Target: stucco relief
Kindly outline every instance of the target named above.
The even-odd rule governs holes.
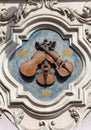
[[[13,10],[11,14],[9,14],[10,10],[9,12],[10,8],[7,9],[6,7],[1,7],[0,10],[1,10],[0,13],[0,20],[3,25],[3,21],[4,23],[4,24],[9,22],[14,21],[14,23],[18,23],[21,19],[26,17],[27,16],[33,11],[35,11],[39,9],[43,8],[43,6],[44,6],[49,9],[53,11],[55,11],[59,13],[61,15],[65,16],[69,19],[71,20],[69,21],[74,21],[76,19],[80,22],[82,23],[91,24],[91,2],[86,2],[83,7],[82,9],[82,13],[77,13],[79,12],[75,10],[67,7],[60,7],[58,3],[58,0],[43,0],[35,1],[37,0],[31,1],[33,0],[28,0],[27,3],[22,3],[17,7],[19,8],[13,7]]]
[[[56,0],[29,0],[23,2],[9,5],[5,3],[6,6],[1,6],[0,11],[0,25],[1,23],[0,32],[0,79],[2,84],[0,87],[0,108],[1,114],[4,113],[19,130],[46,130],[58,130],[56,129],[65,130],[73,130],[77,124],[79,124],[89,112],[91,107],[91,103],[90,99],[91,95],[90,89],[91,79],[89,75],[91,74],[91,67],[90,63],[91,59],[90,53],[91,55],[91,31],[90,27],[91,21],[91,2],[83,3],[79,14],[79,10],[65,6],[64,2]],[[40,86],[41,85],[36,82],[36,78],[30,82],[30,80],[27,81],[21,77],[19,70],[20,64],[25,61],[30,60],[32,56],[36,50],[35,46],[35,42],[40,42],[43,46],[37,50],[43,52],[47,56],[46,60],[49,66],[45,65],[43,59],[43,66],[52,68],[53,74],[55,82],[52,82],[52,85],[47,84],[48,72],[45,79],[45,75],[41,75],[45,80],[44,84]],[[63,59],[71,62],[74,68],[65,81],[61,76],[60,82],[57,78],[57,75],[55,71],[55,66],[51,67],[53,64],[50,63],[50,59],[48,59],[48,55],[53,61],[54,59],[48,51],[56,51]],[[47,46],[42,43],[45,37],[51,42],[54,40],[58,41],[55,50],[53,50],[53,46],[50,50],[46,47],[50,47],[50,44]],[[70,72],[69,67],[64,65],[63,71]],[[41,71],[41,67],[39,63],[38,67]],[[39,71],[36,70],[36,76]],[[1,2],[0,5],[4,5]],[[41,83],[40,79],[38,83]],[[42,48],[44,47],[47,49]]]
[[[1,44],[5,41],[6,35],[6,34],[2,28],[0,28],[0,44]]]

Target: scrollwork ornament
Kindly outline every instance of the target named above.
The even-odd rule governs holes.
[[[50,130],[54,130],[55,128],[54,129],[55,122],[54,121],[48,122],[47,122],[43,120],[42,119],[39,123],[39,125],[41,128],[41,130],[45,130],[43,129]]]
[[[0,43],[1,45],[4,41],[6,37],[6,34],[0,26]]]
[[[29,15],[30,12],[35,11],[42,8],[43,6],[43,0],[28,0],[27,3],[26,5],[25,3],[25,6],[23,10],[23,14],[22,12],[23,15],[23,19],[24,18]],[[33,7],[34,8],[30,8],[32,5]],[[29,5],[29,8],[28,7]]]
[[[91,28],[89,27],[90,28],[86,28],[85,31],[86,38],[89,42],[91,45]]]
[[[79,121],[80,117],[79,113],[74,109],[70,109],[69,111],[71,116],[75,121],[77,123]]]
[[[9,17],[7,13],[7,9],[5,8],[0,8],[0,21],[4,22],[5,21],[9,20]]]
[[[13,116],[16,127],[18,128],[20,124],[24,117],[24,114],[22,110],[17,110],[13,112]]]
[[[91,24],[91,2],[87,2],[87,4],[86,2],[82,10],[82,13],[78,13],[78,11],[74,10],[73,12],[73,10],[69,8],[65,8],[64,11],[69,19],[72,21],[74,21],[76,18],[79,22],[87,24]]]
[[[45,0],[45,7],[49,9],[57,12],[61,14],[61,15],[65,15],[65,11],[63,10],[64,9],[56,6],[58,4],[58,0]]]
[[[49,121],[40,120],[39,122],[39,126],[40,128],[34,130],[54,130],[56,129],[53,127],[55,124],[55,122],[54,121],[48,122]],[[19,130],[32,130],[34,129],[29,128],[31,129],[27,128],[23,127],[25,126],[20,125],[20,128],[18,125]]]
[[[87,4],[86,2],[82,10],[83,12],[81,14],[76,11],[74,11],[75,16],[78,21],[82,23],[91,24],[91,2],[87,2]]]
[[[44,4],[45,6],[45,7],[49,9],[57,12],[64,16],[68,16],[66,17],[72,21],[74,21],[76,18],[79,22],[84,23],[91,24],[91,2],[89,2],[85,3],[85,4],[82,10],[84,12],[81,14],[76,11],[71,9],[72,8],[64,7],[59,7],[58,2],[58,0],[37,0],[39,1],[35,0],[28,0],[27,4],[22,6],[22,7],[21,11],[19,8],[18,11],[15,13],[18,15],[20,11],[21,13],[19,14],[22,14],[24,18],[25,17],[28,15],[29,15],[30,12],[35,11],[42,8]],[[28,10],[27,6],[29,5],[29,6],[33,6],[31,5],[35,6],[31,9],[29,8]],[[20,15],[19,15],[20,17],[22,16]],[[26,7],[23,7],[24,6]]]
[[[11,11],[11,14],[8,13],[9,11],[10,10],[5,7],[0,8],[0,20],[1,24],[5,24],[3,25],[10,23],[8,22],[12,22],[12,21],[16,24],[17,23],[23,18],[24,18],[28,15],[29,15],[30,12],[35,11],[38,9],[42,8],[43,4],[43,2],[41,1],[36,1],[38,0],[34,1],[36,0],[32,1],[34,0],[28,0],[28,2],[27,3],[23,3],[19,4],[19,7],[18,8],[14,8],[14,11]],[[32,6],[33,4],[33,8],[29,8]]]
[[[0,24],[3,25],[9,24],[8,23],[13,21],[14,15],[14,13],[18,10],[16,9],[18,8],[14,7],[7,8],[2,5],[1,7],[0,5]]]
[[[27,0],[27,3],[21,3],[18,8],[14,9],[14,12],[13,10],[11,14],[8,13],[9,8],[8,10],[6,7],[1,7],[0,10],[0,22],[3,24],[7,24],[9,22],[14,21],[15,24],[19,22],[22,18],[24,18],[30,14],[32,12],[42,8],[44,6],[49,9],[53,11],[55,11],[64,16],[67,16],[68,19],[70,19],[70,21],[74,21],[76,19],[80,22],[82,23],[91,24],[91,2],[86,2],[82,10],[82,13],[77,13],[79,12],[71,9],[72,8],[64,7],[60,7],[58,4],[58,0]]]
[[[69,125],[63,128],[56,128],[56,126],[54,125],[56,125],[55,121],[51,120],[53,121],[49,121],[41,120],[39,123],[40,128],[41,126],[40,130],[59,130],[57,129],[64,130],[68,130],[74,127],[74,122],[73,122]]]
[[[82,13],[78,13],[78,11],[72,10],[73,9],[66,7],[64,7],[54,6],[58,4],[58,0],[52,0],[54,1],[50,0],[46,0],[45,3],[46,8],[48,8],[49,9],[57,12],[64,16],[68,16],[66,17],[72,21],[74,21],[76,19],[80,22],[82,23],[91,24],[91,2],[86,2],[82,10]]]

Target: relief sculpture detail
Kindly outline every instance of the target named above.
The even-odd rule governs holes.
[[[81,72],[82,70],[82,64],[81,59],[79,56],[71,47],[68,39],[64,39],[55,31],[48,29],[40,29],[42,30],[38,30],[31,35],[28,40],[24,40],[22,41],[22,45],[15,53],[14,52],[10,58],[8,66],[11,74],[16,80],[17,81],[24,87],[24,91],[28,91],[29,92],[36,98],[43,101],[48,101],[53,99],[59,95],[62,91],[68,89],[69,84],[75,80]]]
[[[68,76],[73,72],[74,68],[72,63],[67,60],[63,60],[59,54],[54,50],[56,43],[56,41],[49,41],[49,43],[47,39],[46,39],[41,43],[37,42],[35,43],[35,47],[37,51],[34,54],[30,60],[26,61],[20,65],[20,69],[19,67],[21,74],[23,74],[25,76],[30,77],[30,78],[36,74],[37,71],[37,75],[36,79],[37,83],[38,83],[43,86],[48,86],[54,83],[55,81],[55,70],[56,70],[58,75],[63,78],[63,77],[67,77]]]

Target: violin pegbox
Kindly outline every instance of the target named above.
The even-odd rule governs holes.
[[[35,46],[36,50],[42,50],[42,48],[40,48],[39,44],[40,44],[44,47],[49,49],[47,50],[54,50],[54,49],[56,45],[56,41],[49,41],[49,43],[47,39],[43,39],[45,40],[41,43],[37,42],[36,41]]]

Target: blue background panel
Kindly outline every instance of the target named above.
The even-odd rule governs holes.
[[[26,40],[22,41],[22,47],[21,47],[18,49],[16,51],[10,58],[8,63],[8,67],[11,74],[15,80],[16,80],[23,85],[24,89],[24,91],[28,91],[29,92],[36,98],[42,101],[49,101],[53,99],[59,95],[62,91],[68,89],[69,82],[70,83],[72,82],[81,74],[82,70],[82,62],[80,57],[69,45],[69,41],[68,39],[64,39],[56,32],[52,30],[46,29],[42,29],[33,33],[28,40]],[[74,68],[74,70],[71,75],[67,78],[63,78],[55,74],[55,79],[56,79],[55,83],[50,86],[46,87],[39,85],[36,81],[37,72],[36,75],[35,74],[34,78],[26,78],[22,77],[19,71],[19,67],[21,63],[25,62],[26,60],[30,60],[33,55],[36,51],[35,46],[35,41],[43,43],[44,39],[48,39],[48,41],[56,41],[55,51],[57,51],[60,56],[61,56],[63,60],[67,60],[71,62],[73,64]]]

